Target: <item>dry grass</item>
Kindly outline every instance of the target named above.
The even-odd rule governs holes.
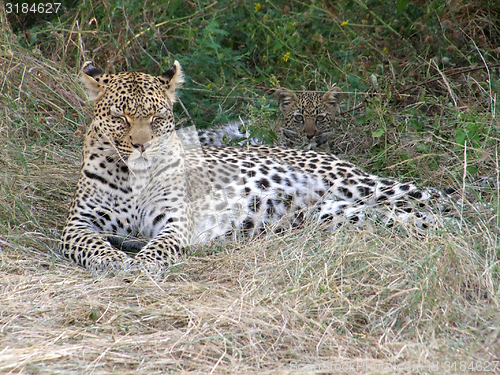
[[[316,227],[244,244],[229,244],[217,254],[190,257],[161,280],[155,280],[143,275],[133,278],[121,276],[93,276],[41,250],[3,246],[1,275],[2,333],[1,370],[30,373],[74,372],[79,373],[157,372],[175,370],[200,372],[289,373],[296,363],[310,368],[363,361],[373,366],[384,364],[413,365],[439,362],[443,366],[445,360],[493,360],[500,349],[500,320],[498,316],[498,280],[493,279],[494,236],[486,237],[479,230],[460,237],[451,229],[443,229],[418,239],[413,234],[401,235],[382,229],[376,233],[345,228],[325,236]]]
[[[0,373],[83,373],[87,374],[184,372],[207,373],[346,373],[349,364],[358,366],[359,373],[380,372],[380,366],[399,365],[398,373],[446,373],[445,361],[499,361],[500,323],[498,215],[492,211],[477,209],[478,204],[464,204],[464,222],[440,226],[423,236],[410,231],[401,233],[375,226],[370,230],[344,228],[328,234],[313,226],[296,231],[200,251],[172,269],[159,280],[147,276],[93,275],[57,257],[54,251],[76,181],[80,149],[76,129],[88,113],[74,74],[30,51],[22,50],[3,33],[6,43],[0,51],[0,140],[4,146],[0,151]],[[498,190],[487,193],[488,203],[498,204]],[[429,364],[438,364],[438,371],[429,370]]]

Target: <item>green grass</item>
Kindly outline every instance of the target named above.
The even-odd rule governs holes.
[[[419,2],[341,1],[196,2],[171,1],[167,7],[152,1],[97,1],[63,2],[64,10],[56,16],[8,15],[14,33],[8,31],[2,10],[0,57],[0,226],[0,372],[27,373],[130,373],[191,372],[291,373],[298,368],[319,372],[321,368],[358,361],[370,366],[439,363],[438,373],[450,373],[444,361],[498,361],[500,335],[499,152],[498,94],[499,84],[499,7],[492,1]],[[272,92],[278,85],[292,89],[324,90],[336,83],[345,93],[329,150],[361,165],[368,171],[440,188],[452,187],[464,197],[457,203],[458,221],[440,223],[424,236],[404,227],[399,231],[374,224],[363,229],[345,228],[327,233],[314,225],[295,231],[200,249],[170,270],[163,278],[93,275],[59,258],[55,252],[78,176],[82,138],[92,112],[78,81],[80,66],[88,59],[109,72],[136,69],[156,75],[179,59],[188,77],[180,97],[188,112],[176,107],[179,123],[193,120],[199,128],[251,116],[264,134],[280,121]]]

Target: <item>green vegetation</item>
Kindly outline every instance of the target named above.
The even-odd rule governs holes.
[[[337,84],[346,93],[339,120],[338,138],[332,144],[329,150],[365,163],[370,169],[383,173],[382,169],[397,164],[397,173],[425,179],[430,176],[419,173],[422,169],[437,171],[444,164],[457,171],[461,169],[463,145],[473,152],[490,156],[498,135],[498,124],[493,123],[499,106],[494,94],[498,89],[499,50],[499,8],[494,1],[397,1],[397,7],[382,1],[354,1],[332,2],[315,0],[306,2],[266,1],[259,2],[237,1],[202,2],[192,1],[84,1],[64,1],[59,13],[51,18],[11,13],[9,17],[19,44],[27,49],[40,51],[43,56],[77,73],[83,61],[90,60],[107,71],[140,70],[156,74],[169,67],[174,59],[180,60],[188,79],[180,97],[187,111],[178,108],[179,119],[202,128],[238,119],[251,106],[255,107],[279,85],[293,89],[323,90]],[[351,152],[346,148],[363,144],[363,152]],[[468,171],[474,175],[481,169],[470,164]],[[414,146],[402,144],[409,136]]]
[[[56,15],[4,13],[6,2],[0,1],[0,244],[1,325],[0,372],[49,373],[65,372],[100,373],[195,371],[201,372],[286,373],[298,366],[312,371],[362,359],[369,365],[439,363],[439,373],[447,373],[444,360],[479,364],[498,359],[500,337],[499,144],[500,7],[495,0],[382,1],[378,0],[230,1],[66,0]],[[278,85],[295,90],[324,90],[336,84],[345,92],[330,151],[359,164],[371,172],[415,180],[422,185],[454,189],[463,197],[457,204],[458,222],[441,224],[424,236],[410,230],[399,232],[375,224],[365,229],[346,228],[327,234],[314,226],[244,242],[203,248],[172,269],[163,280],[153,280],[143,274],[134,279],[91,275],[58,258],[54,252],[76,182],[83,134],[92,112],[77,77],[84,61],[90,60],[106,71],[140,70],[156,75],[179,59],[187,76],[177,111],[179,123],[203,128],[233,120],[251,118],[255,124],[255,134],[271,141],[279,118],[273,91]]]

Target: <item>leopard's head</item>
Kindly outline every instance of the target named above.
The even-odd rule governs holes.
[[[153,76],[138,72],[129,72],[114,74],[107,74],[95,67],[89,62],[84,65],[81,79],[89,93],[89,97],[94,103],[94,118],[87,137],[88,143],[100,139],[104,144],[108,144],[118,152],[122,158],[126,158],[133,152],[137,150],[143,152],[154,139],[167,136],[174,131],[173,105],[176,100],[176,89],[184,82],[182,68],[176,60],[172,67],[159,76]]]
[[[313,91],[305,91],[297,94],[287,89],[282,89],[276,92],[276,95],[279,107],[283,115],[283,120],[282,129],[285,136],[287,133],[294,134],[300,138],[305,137],[311,142],[319,143],[320,139],[324,138],[331,128],[333,124],[333,120],[341,97],[341,90],[335,87],[325,93]]]

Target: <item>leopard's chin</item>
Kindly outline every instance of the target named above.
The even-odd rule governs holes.
[[[134,162],[139,160],[140,159],[144,159],[143,154],[144,153],[137,149],[130,152],[128,154],[127,160],[130,164],[130,162]]]

